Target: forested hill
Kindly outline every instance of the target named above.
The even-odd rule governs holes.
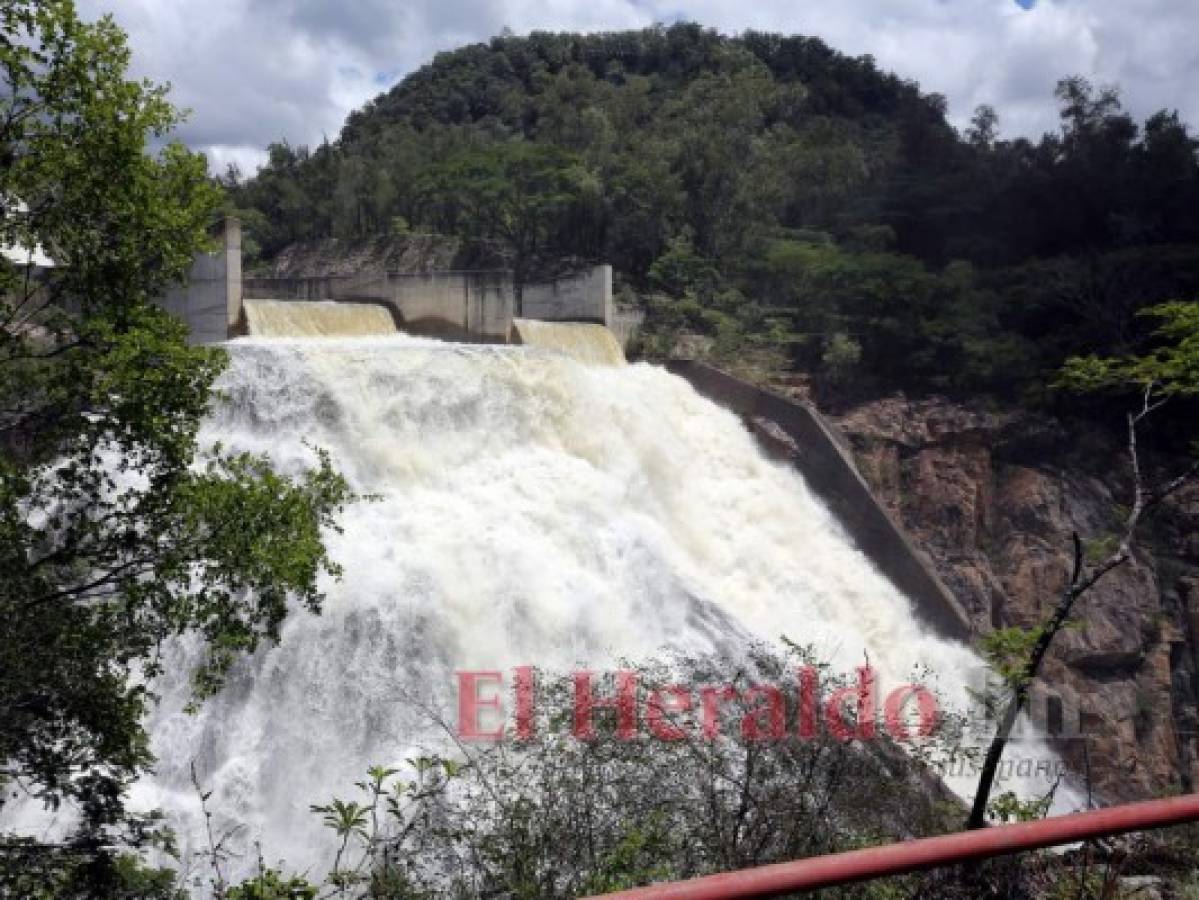
[[[814,373],[824,385],[989,391],[1026,396],[1071,352],[1130,349],[1149,328],[1133,315],[1137,308],[1166,299],[1199,297],[1199,167],[1188,127],[1167,111],[1138,124],[1121,109],[1117,94],[1069,77],[1057,85],[1063,128],[1037,141],[1005,139],[997,113],[981,107],[965,135],[947,125],[944,100],[862,59],[843,56],[816,39],[749,32],[734,38],[684,24],[624,33],[508,35],[442,55],[351,116],[338,140],[313,149],[273,145],[268,166],[247,183],[231,173],[223,179],[265,259],[295,241],[428,231],[482,239],[502,247],[519,277],[566,259],[605,260],[615,265],[624,298],[649,310],[647,350],[667,352],[680,332],[705,335],[717,356],[759,356]]]

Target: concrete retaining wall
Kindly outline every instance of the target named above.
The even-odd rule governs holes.
[[[379,303],[389,307],[401,328],[411,333],[444,338],[501,341],[506,339],[513,315],[514,301],[510,275],[505,271],[392,273],[364,273],[360,275],[280,278],[246,278],[243,284],[246,298],[303,301],[332,300]]]
[[[511,272],[499,271],[407,273],[364,273],[359,275],[244,279],[244,293],[248,299],[307,300],[339,300],[388,304],[404,331],[443,338],[505,342],[517,312]],[[611,266],[602,265],[585,272],[548,283],[526,285],[523,289],[523,303],[526,317],[550,321],[571,321],[610,324],[614,319]]]
[[[506,339],[514,311],[514,295],[510,277],[504,271],[481,271],[477,272],[401,273],[388,275],[392,302],[399,316],[402,328],[411,333],[448,338],[469,338],[500,342]]]
[[[483,271],[396,272],[366,271],[358,274],[299,277],[241,278],[241,225],[236,219],[227,219],[219,236],[220,250],[197,257],[187,282],[171,290],[157,302],[187,323],[193,343],[220,342],[245,331],[242,298],[301,301],[334,300],[379,303],[389,307],[401,328],[411,333],[457,340],[507,342],[517,310],[512,275],[506,270]],[[612,296],[612,269],[606,264],[553,281],[523,286],[524,316],[549,321],[577,321],[611,325],[615,318]]]
[[[610,265],[600,265],[586,271],[544,283],[527,284],[523,287],[519,313],[521,317],[549,321],[571,321],[610,324],[613,317],[612,288],[612,269]]]
[[[928,563],[875,498],[852,460],[849,450],[838,441],[834,431],[814,408],[744,382],[699,361],[679,360],[666,364],[669,371],[688,380],[702,395],[741,415],[771,454],[791,461],[834,513],[856,545],[913,602],[918,616],[939,634],[953,639],[968,640],[971,632],[968,616]]]

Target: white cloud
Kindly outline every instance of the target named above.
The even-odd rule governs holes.
[[[245,146],[208,145],[202,147],[208,158],[209,170],[213,173],[225,173],[230,166],[234,166],[244,175],[251,175],[267,162],[267,152],[263,149]]]
[[[521,34],[530,30],[616,30],[687,18],[731,34],[748,28],[814,35],[849,54],[873,54],[881,66],[948,97],[952,121],[964,125],[976,105],[987,102],[999,109],[1003,133],[1036,136],[1057,126],[1052,90],[1059,77],[1078,72],[1101,84],[1119,83],[1130,111],[1142,118],[1159,108],[1176,108],[1199,129],[1199,98],[1188,89],[1199,77],[1199,56],[1192,37],[1199,29],[1199,5],[1190,0],[1041,0],[1028,12],[1010,0],[712,0],[388,0],[80,0],[81,14],[92,17],[109,8],[130,35],[137,72],[174,83],[174,102],[194,110],[179,136],[209,153],[216,168],[235,160],[248,172],[264,158],[263,147],[273,139],[312,144],[339,131],[346,114],[443,50],[492,36],[506,26]]]

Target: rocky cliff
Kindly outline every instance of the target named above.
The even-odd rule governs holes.
[[[504,268],[506,264],[502,254],[494,245],[481,241],[466,241],[455,237],[423,234],[409,234],[356,240],[325,239],[294,244],[282,249],[275,258],[258,266],[255,274],[263,277],[286,278],[335,277],[353,276],[368,272],[426,272],[456,270]]]
[[[976,630],[1032,625],[1044,620],[1069,576],[1073,530],[1097,547],[1117,529],[1129,489],[1123,448],[1097,435],[1087,435],[1091,447],[1053,420],[1022,413],[979,412],[939,399],[915,401],[896,396],[859,406],[834,419],[853,448],[863,475],[969,611]],[[1080,737],[1065,743],[1064,752],[1076,771],[1089,774],[1096,794],[1114,800],[1148,796],[1199,783],[1196,673],[1199,642],[1199,488],[1192,486],[1146,524],[1137,561],[1112,573],[1081,601],[1074,626],[1059,635],[1043,673],[1050,690],[1062,696],[1067,718],[1078,725]]]

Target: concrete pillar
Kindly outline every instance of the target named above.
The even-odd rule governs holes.
[[[240,219],[229,217],[224,220],[223,237],[223,250],[225,262],[225,282],[228,336],[232,337],[237,335],[241,326],[243,293],[242,288],[242,236]]]
[[[156,302],[188,324],[189,342],[196,344],[223,342],[237,333],[242,317],[241,246],[240,223],[234,219],[227,219],[219,226],[215,235],[217,246],[214,252],[197,254],[186,281],[169,288]]]
[[[603,264],[597,267],[597,273],[600,284],[600,293],[603,324],[609,327],[613,325],[615,318],[615,309],[613,295],[613,272],[611,264]]]

